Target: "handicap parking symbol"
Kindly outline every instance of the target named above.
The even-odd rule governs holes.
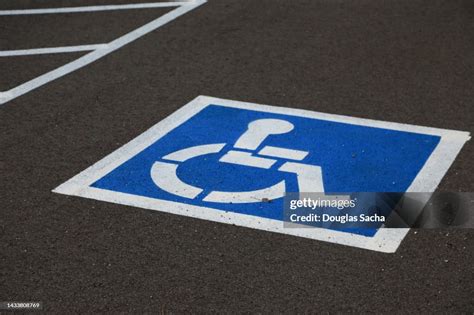
[[[151,177],[158,188],[171,194],[190,199],[194,199],[201,195],[205,189],[193,186],[182,181],[177,174],[180,163],[196,158],[199,164],[193,164],[198,170],[194,169],[194,173],[202,172],[217,178],[223,178],[225,173],[237,180],[247,168],[270,169],[280,158],[288,160],[279,167],[277,171],[293,173],[296,177],[299,191],[324,191],[323,186],[321,170],[319,166],[290,162],[294,160],[303,160],[310,152],[271,146],[264,146],[260,151],[255,152],[269,136],[289,133],[294,129],[294,125],[286,120],[267,118],[260,118],[249,122],[245,131],[227,151],[219,157],[218,163],[227,163],[246,167],[222,167],[199,163],[199,158],[203,159],[210,154],[219,154],[225,150],[227,143],[218,143],[204,144],[188,147],[168,154],[161,158],[162,161],[156,161],[151,168]],[[232,191],[236,188],[228,187],[223,191],[207,189],[211,191],[202,197],[202,201],[206,202],[227,204],[256,203],[265,200],[275,200],[285,197],[286,185],[284,178],[274,183],[269,178],[262,177],[259,184],[264,187],[243,191]],[[258,181],[250,179],[255,175],[249,174],[248,176],[250,183],[245,183],[245,186],[251,186]],[[193,139],[197,141],[209,141],[210,136],[201,139]],[[225,132],[229,132],[228,128],[219,132],[225,137]],[[229,113],[219,113],[230,118]],[[201,181],[209,188],[209,182]],[[206,170],[203,165],[213,167]],[[207,109],[216,112],[214,108],[210,107]],[[242,127],[234,124],[238,130]],[[193,166],[188,169],[193,172]],[[272,177],[279,176],[274,173]],[[265,185],[269,180],[270,184]]]
[[[351,117],[326,114],[297,109],[247,103],[200,96],[116,151],[55,189],[58,193],[73,195],[210,220],[386,252],[394,252],[406,233],[407,229],[383,229],[354,233],[321,228],[285,229],[283,225],[283,206],[285,194],[289,192],[318,192],[325,193],[434,191],[465,142],[469,139],[469,134],[464,132],[376,121]]]

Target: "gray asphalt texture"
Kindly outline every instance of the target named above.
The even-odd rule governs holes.
[[[210,2],[86,67],[0,106],[0,200],[1,274],[0,299],[4,301],[42,301],[47,313],[142,313],[146,312],[197,313],[304,313],[350,312],[361,313],[470,313],[474,311],[474,232],[470,230],[412,230],[395,254],[387,254],[97,201],[55,194],[51,190],[129,141],[197,96],[202,95],[404,123],[474,132],[474,1],[400,0],[229,1]],[[438,188],[449,191],[474,191],[473,141],[467,143]],[[48,59],[41,55],[37,64],[13,57],[8,58],[18,73],[10,76],[13,81],[31,77]],[[120,12],[125,25],[139,24],[153,18],[148,11]],[[17,29],[9,24],[14,18],[0,17],[1,38],[12,38]],[[61,31],[54,16],[41,17],[42,28]],[[69,44],[77,35],[68,31],[55,36],[56,42]],[[32,7],[32,1],[18,1],[16,7]],[[46,31],[34,37],[36,41],[51,38]],[[51,0],[46,5],[67,5],[64,1]],[[90,1],[73,2],[77,5],[94,3]],[[99,18],[92,21],[101,27]]]

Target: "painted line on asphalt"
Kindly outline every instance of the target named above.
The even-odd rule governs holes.
[[[69,46],[55,47],[39,48],[16,50],[10,50],[0,51],[0,57],[6,57],[19,56],[32,55],[49,54],[64,53],[85,51],[89,51],[108,48],[108,44],[95,44],[91,45],[85,45]]]
[[[26,82],[7,91],[0,92],[0,105],[4,104],[41,86],[47,83],[62,77],[91,63],[130,43],[168,23],[205,3],[207,0],[197,0],[190,2],[175,2],[174,4],[180,6],[175,9],[144,25],[106,44],[106,48],[97,49],[75,60]]]
[[[4,10],[0,10],[0,16],[19,15],[28,15],[49,14],[72,13],[96,12],[101,11],[125,10],[136,9],[141,9],[158,8],[171,7],[185,5],[191,5],[195,4],[200,1],[190,1],[186,2],[168,2],[146,3],[111,5],[83,6],[77,7],[44,8],[32,9]]]

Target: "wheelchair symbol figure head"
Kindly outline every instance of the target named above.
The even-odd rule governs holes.
[[[305,151],[269,146],[265,146],[255,154],[243,150],[255,151],[269,136],[288,133],[294,129],[294,125],[285,120],[277,119],[258,119],[249,123],[247,129],[234,144],[234,150],[230,150],[220,158],[218,162],[268,169],[278,161],[274,158],[289,160],[279,167],[278,171],[296,174],[299,192],[324,192],[322,174],[320,166],[311,165],[295,162],[303,160],[309,153]],[[182,149],[162,157],[162,161],[156,161],[151,168],[150,174],[153,181],[159,188],[169,193],[189,199],[196,199],[204,190],[184,182],[177,176],[177,169],[181,163],[193,158],[205,155],[220,153],[227,143],[212,143],[199,145]],[[212,191],[204,197],[202,201],[221,203],[249,203],[260,202],[264,199],[272,200],[284,197],[286,190],[285,180],[283,180],[274,185],[258,190],[232,192],[228,191]]]
[[[282,134],[288,133],[294,129],[294,125],[284,120],[276,119],[259,119],[249,123],[247,131],[238,139],[234,146],[241,149],[256,150],[258,147],[269,135]]]

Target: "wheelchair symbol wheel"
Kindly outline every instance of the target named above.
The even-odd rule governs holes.
[[[307,156],[309,152],[278,147],[266,146],[255,154],[244,150],[255,151],[264,141],[267,137],[271,135],[288,133],[294,129],[294,125],[287,121],[278,119],[261,119],[250,122],[246,131],[234,144],[234,149],[227,152],[219,160],[219,162],[269,169],[279,160],[273,158],[282,158],[286,160],[301,161]],[[181,163],[193,158],[210,154],[216,154],[222,151],[227,143],[215,143],[194,146],[179,150],[161,158],[167,162],[157,161],[153,164],[150,172],[153,182],[161,189],[169,193],[189,199],[196,199],[204,190],[184,182],[177,176],[177,170]],[[273,200],[284,197],[286,190],[285,179],[276,184],[259,190],[229,192],[231,191],[212,191],[201,200],[208,202],[223,203],[249,203],[260,202],[265,199]],[[324,192],[324,188],[321,167],[319,166],[287,161],[277,169],[282,172],[293,173],[297,176],[298,192]]]

